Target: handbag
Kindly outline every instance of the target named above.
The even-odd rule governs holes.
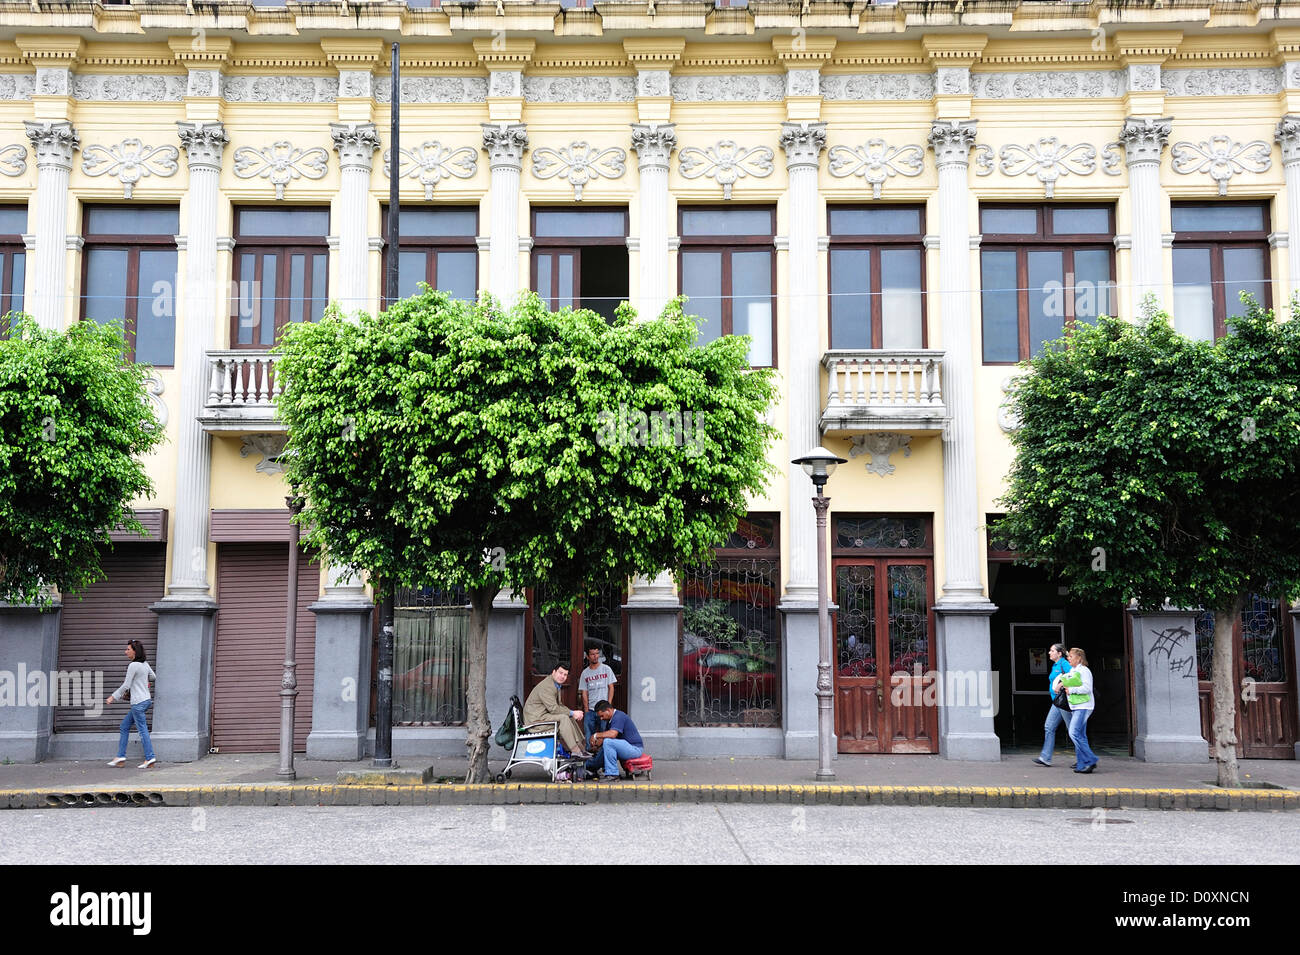
[[[1069,697],[1068,691],[1065,687],[1061,687],[1057,692],[1052,701],[1052,705],[1068,712],[1071,709],[1068,697]]]

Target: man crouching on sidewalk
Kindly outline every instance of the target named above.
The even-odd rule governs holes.
[[[603,759],[603,774],[599,781],[617,781],[620,777],[619,761],[635,758],[643,754],[643,741],[634,723],[626,713],[618,710],[608,701],[602,701],[596,705],[597,716],[607,726],[606,730],[592,734],[590,741],[592,748],[600,746],[600,751],[588,764],[595,763],[599,759]]]

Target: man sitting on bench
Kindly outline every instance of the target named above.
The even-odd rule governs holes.
[[[643,754],[643,741],[633,721],[623,712],[618,710],[608,701],[602,701],[596,705],[597,716],[608,728],[591,736],[592,747],[599,745],[601,749],[600,754],[588,763],[594,762],[599,758],[603,759],[603,774],[600,781],[611,781],[620,779],[619,761],[635,758]]]

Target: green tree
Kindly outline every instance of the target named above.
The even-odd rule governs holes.
[[[152,409],[143,401],[143,368],[123,361],[126,345],[120,327],[81,321],[62,333],[42,329],[23,314],[7,339],[0,340],[0,599],[18,603],[48,603],[47,584],[67,593],[79,592],[103,576],[99,555],[115,525],[143,532],[127,505],[131,499],[154,493],[141,458],[163,439]]]
[[[469,782],[486,782],[490,725],[486,697],[487,626],[493,599],[504,588],[544,587],[556,608],[569,608],[595,583],[704,560],[746,510],[746,495],[761,492],[771,471],[764,452],[775,432],[762,418],[774,395],[769,372],[748,370],[744,338],[725,338],[696,349],[694,324],[674,302],[658,320],[637,323],[625,304],[611,324],[591,311],[549,312],[534,294],[506,312],[489,298],[471,304],[428,290],[356,325],[329,314],[322,322],[294,325],[281,343],[276,369],[285,388],[277,406],[289,430],[286,479],[304,501],[305,542],[338,566],[409,586],[463,586],[471,601],[467,736]],[[667,418],[642,421],[637,413],[668,412]]]
[[[1212,748],[1220,785],[1238,786],[1232,647],[1233,626],[1252,592],[1285,600],[1300,591],[1300,541],[1295,532],[1300,509],[1300,322],[1282,321],[1245,297],[1246,314],[1231,321],[1233,333],[1215,343],[1192,341],[1174,331],[1166,315],[1149,313],[1141,325],[1105,317],[1045,349],[1013,387],[1012,402],[1022,424],[1013,439],[1017,453],[1003,501],[1009,514],[995,529],[1031,562],[1051,566],[1080,596],[1110,603],[1135,599],[1141,608],[1202,607],[1214,613]]]

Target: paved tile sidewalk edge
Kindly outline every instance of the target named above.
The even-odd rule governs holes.
[[[1292,790],[1159,788],[1155,789],[1038,787],[701,784],[623,782],[615,784],[524,783],[475,785],[449,784],[390,786],[275,783],[268,784],[166,785],[146,788],[114,787],[0,789],[0,809],[195,807],[210,806],[498,805],[625,803],[725,803],[815,805],[895,805],[953,807],[1266,811],[1300,811],[1300,792]]]

